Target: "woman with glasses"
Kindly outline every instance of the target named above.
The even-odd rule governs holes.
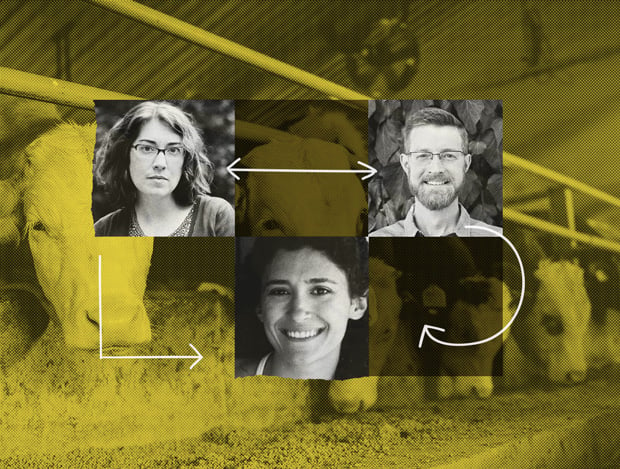
[[[205,147],[199,132],[190,116],[171,103],[154,101],[145,101],[133,107],[110,129],[96,154],[97,174],[108,192],[114,197],[119,209],[99,219],[95,224],[95,236],[234,236],[234,210],[226,200],[209,195],[209,185],[213,177],[213,167],[207,156]]]

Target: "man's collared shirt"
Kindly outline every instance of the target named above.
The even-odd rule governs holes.
[[[490,229],[499,234],[503,233],[502,228],[488,224],[472,218],[463,206],[459,203],[460,213],[455,232],[445,236],[472,237],[487,237],[494,236],[492,233],[486,230],[471,228],[466,228],[466,226],[478,226]],[[425,236],[415,224],[414,217],[415,204],[410,209],[405,218],[391,225],[384,227],[369,234],[370,237],[406,237]]]

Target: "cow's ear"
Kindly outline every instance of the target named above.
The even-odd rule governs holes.
[[[368,291],[364,296],[357,297],[352,299],[349,314],[349,319],[357,320],[362,318],[367,309],[368,305]]]

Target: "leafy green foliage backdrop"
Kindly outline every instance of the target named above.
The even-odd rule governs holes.
[[[399,156],[403,150],[402,129],[407,114],[426,107],[438,107],[450,112],[462,121],[466,128],[469,136],[469,151],[472,156],[472,162],[459,195],[460,200],[472,217],[497,226],[502,226],[502,178],[503,106],[501,100],[378,100],[369,102],[369,163],[379,171],[370,181],[368,186],[369,198],[369,232],[373,231],[403,219],[414,202],[414,198],[410,192],[406,176],[400,165]]]

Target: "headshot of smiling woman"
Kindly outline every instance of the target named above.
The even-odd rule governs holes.
[[[134,106],[117,121],[105,135],[96,152],[96,175],[112,201],[112,205],[116,210],[100,218],[95,224],[95,236],[234,236],[234,209],[225,199],[210,196],[210,184],[213,178],[213,166],[207,155],[205,144],[192,116],[174,104],[162,101],[144,101]]]
[[[365,238],[238,238],[238,252],[246,251],[249,243],[254,243],[245,260],[244,276],[238,274],[237,298],[246,298],[237,305],[236,326],[236,377],[263,375],[305,379],[341,379],[368,375],[368,323],[367,319],[368,289],[368,244]]]

